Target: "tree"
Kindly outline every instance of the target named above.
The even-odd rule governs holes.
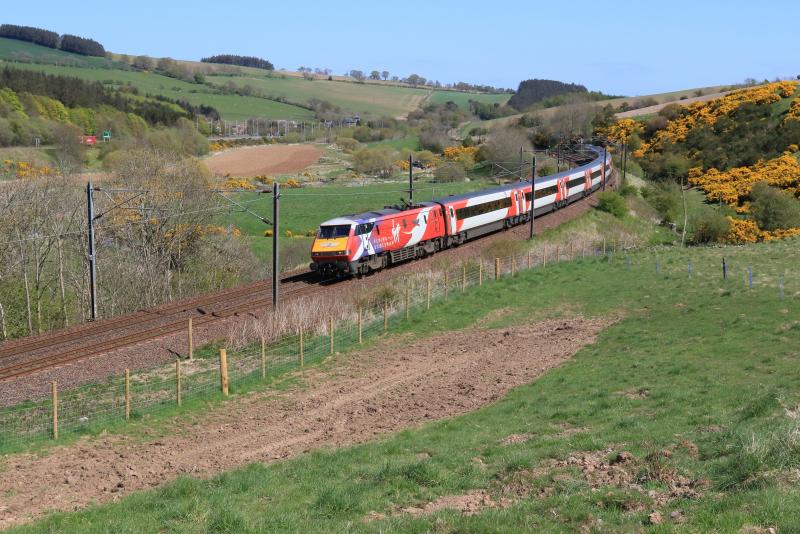
[[[359,82],[363,82],[366,78],[365,74],[360,70],[356,70],[354,69],[349,71],[349,75],[352,79],[353,78]]]
[[[753,187],[750,194],[751,201],[750,210],[761,229],[771,231],[781,229],[800,227],[800,202],[791,194],[770,186],[765,182],[758,182]]]
[[[94,40],[72,35],[66,34],[61,37],[60,50],[90,56],[105,57],[105,49],[100,43]]]
[[[265,70],[274,70],[274,65],[268,60],[252,56],[242,56],[230,54],[224,54],[207,57],[201,59],[201,62],[223,64],[228,64],[249,67],[257,68]]]
[[[489,138],[480,149],[477,158],[486,161],[490,161],[510,163],[519,161],[520,147],[527,150],[531,146],[525,131],[517,128],[499,128],[491,131]]]
[[[409,84],[415,87],[419,85],[424,85],[426,81],[426,79],[416,74],[412,74],[407,77],[405,81]]]
[[[380,76],[381,76],[380,72],[376,70],[373,70],[370,74],[370,79],[373,80],[380,80]]]
[[[384,70],[384,71],[381,72],[381,76],[385,82],[388,79],[390,74],[389,71]],[[800,76],[798,76],[798,79],[800,79]]]
[[[384,177],[390,176],[393,170],[393,164],[396,159],[396,155],[395,151],[388,147],[382,146],[374,148],[366,148],[356,151],[353,155],[353,164],[356,171],[366,174],[372,174]]]
[[[54,32],[33,27],[12,25],[10,24],[4,24],[0,26],[0,37],[24,41],[55,49],[58,48],[59,39],[59,35]]]
[[[153,60],[147,56],[141,55],[135,57],[132,61],[132,66],[141,70],[152,71],[154,65]]]
[[[586,93],[587,91],[586,86],[575,84],[570,84],[554,80],[538,79],[531,79],[520,82],[517,92],[508,100],[508,105],[520,111],[524,111],[533,104],[552,97],[569,93],[579,92]]]

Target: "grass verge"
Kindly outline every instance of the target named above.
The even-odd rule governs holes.
[[[380,441],[336,451],[319,451],[269,466],[256,464],[207,480],[181,479],[158,490],[138,493],[116,503],[69,514],[56,514],[18,532],[80,531],[85,532],[170,530],[176,532],[344,531],[459,532],[575,531],[579,528],[636,531],[655,519],[654,531],[706,531],[729,532],[772,526],[788,532],[799,526],[800,495],[794,477],[800,461],[798,414],[800,324],[797,320],[799,283],[784,279],[785,299],[778,299],[777,280],[800,259],[796,240],[734,249],[670,249],[652,253],[631,254],[631,269],[621,254],[608,261],[593,258],[530,271],[455,297],[393,329],[419,336],[476,325],[500,327],[576,310],[590,316],[613,314],[622,318],[568,363],[481,411],[391,435]],[[402,512],[405,507],[419,507],[441,496],[463,494],[482,488],[498,499],[509,496],[508,505],[483,509],[471,516],[447,509],[419,515]],[[623,450],[637,459],[628,482],[595,479],[570,460],[590,454],[605,462]],[[692,480],[698,491],[672,496],[675,480]],[[485,325],[483,319],[491,310],[512,308],[514,312]],[[718,267],[723,254],[732,266],[730,278],[723,282]],[[752,265],[756,274],[754,288],[748,289],[744,272]],[[512,434],[528,436],[527,441],[505,444],[502,440]]]

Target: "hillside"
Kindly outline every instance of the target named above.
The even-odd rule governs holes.
[[[310,100],[327,101],[340,108],[342,112],[378,118],[383,116],[403,117],[430,99],[434,102],[444,102],[452,100],[465,108],[469,99],[504,103],[510,96],[506,94],[500,95],[416,88],[395,83],[377,82],[357,83],[348,78],[334,75],[332,81],[324,79],[305,80],[300,73],[281,71],[269,72],[254,68],[186,61],[175,62],[192,72],[204,73],[207,79],[202,83],[192,83],[156,73],[131,69],[120,54],[112,54],[113,60],[77,55],[24,42],[0,38],[0,64],[11,62],[17,67],[76,77],[109,85],[132,85],[144,93],[185,100],[194,105],[204,105],[214,107],[224,119],[239,120],[255,117],[297,120],[313,119],[313,112],[305,108]],[[249,86],[268,98],[235,94],[212,86],[232,87],[238,91]]]
[[[618,97],[595,101],[591,105],[603,106],[610,105],[616,108],[627,105],[638,108],[624,114],[619,114],[618,117],[637,117],[641,115],[653,113],[653,111],[642,113],[638,107],[642,103],[648,103],[641,111],[652,106],[651,110],[656,110],[669,103],[679,103],[697,101],[704,101],[709,99],[695,96],[701,93],[705,95],[718,95],[730,89],[731,85],[719,85],[668,92],[627,97]],[[505,117],[480,121],[472,121],[462,127],[461,131],[465,133],[474,128],[484,128],[491,129],[505,126],[515,122],[525,114],[516,113]],[[551,117],[561,106],[535,110],[530,113],[539,117],[546,118]]]
[[[798,464],[797,321],[796,281],[780,299],[777,286],[780,273],[799,258],[796,241],[742,248],[644,251],[597,258],[592,257],[526,271],[452,295],[426,311],[423,301],[408,320],[392,319],[387,337],[378,327],[360,349],[355,342],[317,370],[307,369],[288,380],[233,389],[231,399],[217,404],[217,395],[142,420],[42,455],[11,455],[18,477],[8,477],[2,488],[19,510],[42,512],[41,500],[30,497],[57,491],[67,496],[49,505],[71,510],[75,503],[101,502],[85,510],[54,514],[15,532],[46,532],[85,529],[206,531],[343,530],[358,524],[361,531],[573,532],[593,526],[609,531],[760,532],[759,528],[793,531],[800,497],[793,481]],[[74,464],[75,453],[91,468],[65,485],[62,466]],[[725,282],[718,271],[723,255],[732,263],[735,275]],[[755,288],[747,288],[745,266],[755,267]],[[163,488],[124,494],[169,480]],[[508,358],[495,359],[499,346],[508,351]],[[319,336],[320,353],[327,349],[325,336]],[[694,265],[694,276],[686,276],[687,261]],[[175,479],[177,469],[193,475]],[[123,454],[125,468],[114,470]]]
[[[235,95],[223,94],[203,84],[194,84],[155,73],[130,70],[65,66],[41,64],[10,63],[16,68],[33,70],[53,74],[78,77],[84,80],[101,82],[105,85],[112,86],[132,85],[144,94],[160,95],[173,99],[185,100],[194,105],[204,105],[214,107],[223,118],[234,120],[248,119],[254,116],[300,120],[313,118],[313,112],[296,106],[259,98]],[[6,62],[0,61],[0,67]]]

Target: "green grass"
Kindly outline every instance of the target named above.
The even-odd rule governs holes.
[[[450,91],[439,90],[433,92],[427,102],[437,104],[442,104],[451,101],[458,105],[461,109],[468,109],[469,105],[469,100],[473,100],[486,103],[493,103],[505,104],[511,96],[510,94],[496,94],[474,93]]]
[[[420,150],[420,139],[418,135],[408,135],[408,136],[398,139],[387,140],[367,143],[366,147],[387,146],[397,150],[406,149],[416,151]]]
[[[777,300],[775,277],[798,263],[800,252],[797,240],[744,248],[659,250],[660,274],[655,274],[653,253],[633,254],[630,272],[619,255],[614,261],[591,259],[539,269],[467,292],[416,316],[395,330],[420,337],[479,324],[489,311],[511,307],[513,312],[489,326],[502,327],[577,310],[588,316],[621,318],[572,360],[480,411],[395,434],[377,442],[333,451],[318,451],[268,466],[256,464],[206,480],[183,478],[158,490],[137,493],[117,503],[51,516],[17,532],[83,531],[259,532],[264,531],[512,532],[527,531],[572,532],[601,520],[604,531],[641,531],[651,510],[659,509],[667,521],[653,532],[738,532],[745,526],[777,526],[779,531],[793,532],[800,524],[800,492],[791,481],[791,471],[800,465],[797,420],[788,416],[800,401],[798,282],[787,285],[787,300]],[[701,496],[659,505],[649,499],[646,490],[669,491],[663,483],[649,479],[647,464],[639,472],[645,492],[601,486],[595,493],[576,469],[531,471],[553,459],[565,459],[582,451],[630,452],[637,458],[670,447],[674,454],[659,460],[661,467],[708,483]],[[527,480],[534,492],[511,506],[467,517],[449,510],[418,518],[403,514],[371,522],[362,521],[371,511],[387,514],[446,495],[484,488],[496,494],[509,479]],[[723,283],[717,269],[723,255],[733,264],[733,278]],[[742,280],[745,265],[756,265],[756,289],[748,290]],[[512,433],[528,433],[530,441],[504,446],[498,441]],[[680,509],[688,521],[683,526],[671,521],[668,512]],[[568,436],[559,433],[563,423],[589,430]],[[687,440],[699,446],[699,456],[677,445]],[[687,277],[685,265],[692,258],[695,277]],[[629,391],[648,391],[641,399],[623,394]],[[644,508],[626,511],[626,506],[643,501]]]
[[[230,83],[240,87],[249,85],[275,97],[281,96],[290,102],[305,103],[312,99],[324,100],[340,107],[343,111],[361,115],[400,117],[417,108],[429,92],[428,90],[371,83],[360,83],[320,80],[306,80],[302,78],[271,76],[258,76],[235,77],[225,76],[209,76],[208,80],[218,85],[226,85]]]
[[[194,84],[149,72],[130,71],[115,69],[12,63],[11,67],[34,70],[51,74],[76,77],[89,81],[98,81],[111,86],[116,86],[129,84],[138,88],[143,93],[163,95],[172,99],[182,99],[196,105],[201,104],[212,106],[218,110],[224,119],[243,119],[255,117],[308,120],[313,118],[313,112],[296,106],[259,98],[221,94],[204,84]]]
[[[31,61],[42,63],[103,68],[109,68],[116,63],[100,57],[85,56],[53,49],[21,41],[3,38],[0,38],[0,58],[9,60],[22,61]]]
[[[282,189],[280,221],[282,244],[287,266],[294,266],[308,261],[312,237],[300,237],[286,238],[285,231],[291,231],[293,235],[302,235],[309,231],[316,231],[320,223],[338,216],[368,211],[399,203],[401,198],[407,198],[407,182],[392,182],[360,186],[335,185],[316,188]],[[244,236],[250,236],[251,247],[258,257],[265,261],[271,258],[272,239],[264,236],[264,231],[270,227],[248,213],[233,212],[220,219],[220,224],[233,226],[240,229]],[[487,184],[480,182],[432,183],[417,180],[414,187],[418,189],[414,199],[420,201],[485,188]],[[246,193],[236,196],[239,202],[259,199],[248,206],[252,211],[269,218],[272,212],[272,197],[267,194]]]

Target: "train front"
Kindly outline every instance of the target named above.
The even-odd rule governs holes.
[[[336,276],[344,274],[352,274],[351,262],[358,248],[353,242],[353,232],[356,224],[354,220],[343,218],[337,218],[322,223],[312,244],[310,269],[327,277]]]

